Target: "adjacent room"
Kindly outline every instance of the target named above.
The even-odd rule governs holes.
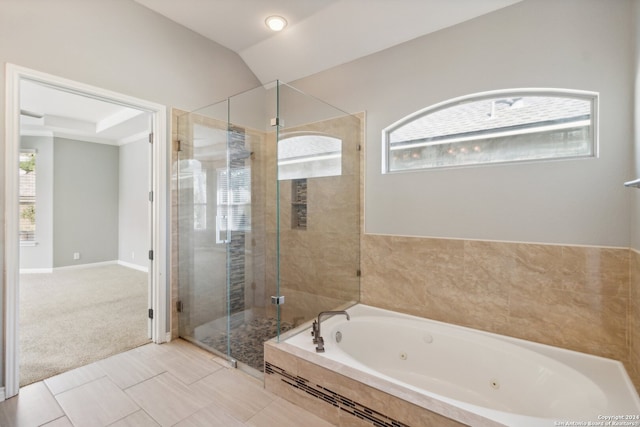
[[[19,182],[20,218],[20,383],[24,386],[149,342],[147,312],[149,296],[148,257],[150,226],[148,207],[149,169],[149,115],[142,111],[72,93],[24,79],[20,87],[21,126]]]

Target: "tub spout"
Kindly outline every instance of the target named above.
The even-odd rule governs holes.
[[[313,343],[318,345],[316,347],[316,352],[324,352],[324,340],[321,334],[321,325],[322,317],[328,316],[339,315],[345,315],[348,321],[351,318],[347,312],[343,310],[344,311],[326,311],[320,312],[318,316],[317,321],[314,321],[313,326],[312,335],[314,336]]]

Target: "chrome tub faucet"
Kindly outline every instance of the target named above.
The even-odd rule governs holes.
[[[313,336],[313,343],[317,345],[316,348],[316,352],[324,352],[324,340],[321,334],[321,325],[322,317],[328,316],[339,315],[346,315],[347,320],[351,320],[349,314],[345,311],[324,311],[319,313],[317,320],[314,320],[312,327],[311,335]]]

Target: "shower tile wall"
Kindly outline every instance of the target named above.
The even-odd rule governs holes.
[[[341,137],[344,145],[342,177],[309,178],[309,226],[307,230],[292,230],[290,214],[291,181],[281,181],[282,213],[280,220],[284,230],[281,234],[281,293],[287,297],[281,312],[282,320],[290,324],[308,320],[316,315],[319,311],[333,309],[349,301],[357,301],[359,297],[359,279],[358,275],[361,212],[360,205],[362,189],[360,164],[363,153],[355,148],[362,143],[363,116],[349,116],[299,127],[286,129],[287,132],[316,131]],[[276,153],[275,134],[246,129],[246,147],[254,153],[252,163],[252,233],[247,235],[246,246],[252,260],[248,265],[244,299],[247,307],[256,313],[263,311],[268,317],[275,317],[275,307],[268,303],[270,295],[276,295],[276,188],[275,181]],[[172,314],[172,337],[178,336],[178,318],[176,310],[180,264],[178,249],[179,214],[192,217],[192,212],[179,213],[175,182],[172,194]],[[184,306],[189,318],[197,325],[200,311],[197,299]],[[191,113],[189,122],[220,128],[223,124]],[[177,117],[184,112],[174,110],[173,115],[174,145],[177,140],[189,141],[190,135],[178,135]],[[203,307],[203,322],[209,314],[211,307]],[[178,153],[172,150],[172,161],[175,167]],[[189,150],[190,146],[183,144],[183,150]],[[188,134],[190,127],[182,125]],[[182,299],[191,297],[183,294]],[[186,266],[189,271],[193,266]]]
[[[360,164],[361,152],[356,148],[362,145],[361,136],[362,117],[358,116],[346,116],[310,124],[302,127],[288,128],[281,131],[281,137],[286,137],[286,133],[321,133],[340,138],[342,142],[342,175],[307,179],[307,228],[301,229],[292,226],[292,180],[280,180],[280,291],[286,298],[285,305],[281,307],[281,319],[291,324],[297,324],[315,317],[320,311],[334,309],[359,298],[359,279],[358,275],[360,232]],[[269,220],[272,239],[275,243],[275,217],[271,216]],[[267,265],[276,265],[274,253]],[[269,157],[275,158],[275,150]]]
[[[631,273],[629,249],[528,244],[389,236],[365,234],[362,238],[362,265],[361,302],[368,304],[456,324],[620,360],[636,368],[640,359],[640,314],[637,307],[640,290],[640,262],[638,254],[634,252]]]

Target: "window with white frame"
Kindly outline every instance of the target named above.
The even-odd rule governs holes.
[[[239,168],[221,169],[217,169],[217,204],[216,227],[216,243],[225,243],[229,241],[228,234],[229,231],[243,231],[247,232],[251,230],[251,167],[237,167]]]
[[[576,158],[597,156],[597,120],[598,94],[593,92],[547,89],[513,89],[465,96],[429,107],[408,116],[383,130],[383,173],[446,167],[453,167],[513,162]]]
[[[36,226],[36,150],[21,150],[19,158],[19,234],[21,243],[26,244],[34,244],[35,240]]]
[[[287,136],[278,141],[278,180],[284,180],[333,176],[338,176],[342,174],[342,140],[328,135],[309,133]]]

